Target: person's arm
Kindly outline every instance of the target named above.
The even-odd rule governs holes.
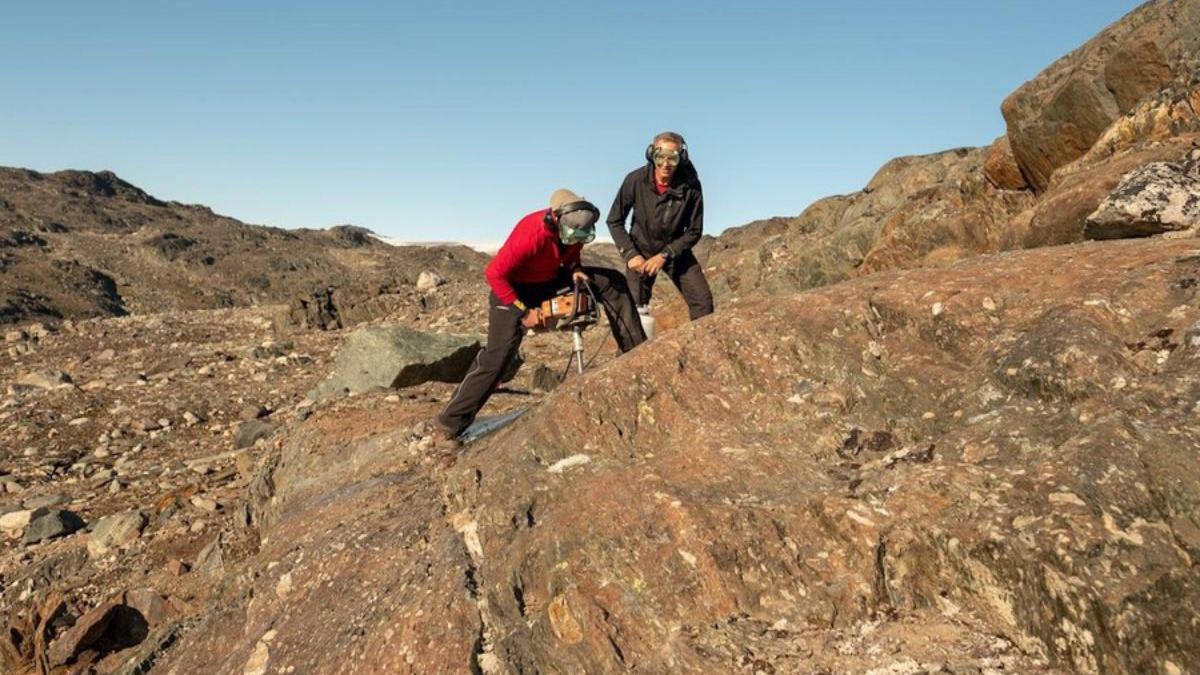
[[[511,237],[501,248],[487,266],[485,270],[485,277],[492,290],[504,305],[512,305],[518,302],[518,297],[509,279],[512,273],[516,269],[533,254],[534,249],[530,242],[521,237]],[[524,308],[518,305],[523,312]]]
[[[610,234],[622,258],[627,262],[640,254],[630,236],[625,224],[628,215],[634,204],[634,191],[633,176],[631,175],[625,178],[617,193],[607,218],[607,223]]]
[[[665,249],[667,258],[673,258],[690,249],[698,243],[703,233],[703,194],[697,190],[697,200],[689,221],[685,227],[683,233],[668,244]]]

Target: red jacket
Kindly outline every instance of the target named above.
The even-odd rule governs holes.
[[[531,284],[551,281],[558,276],[560,269],[573,269],[579,266],[582,247],[581,242],[563,248],[559,243],[557,233],[546,227],[543,220],[550,209],[541,209],[522,218],[485,270],[485,276],[492,290],[502,303],[510,304],[519,299],[512,284]]]

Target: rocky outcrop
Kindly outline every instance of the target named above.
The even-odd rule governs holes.
[[[1038,191],[1046,191],[1056,170],[1085,155],[1118,119],[1132,111],[1144,100],[1174,83],[1189,85],[1200,67],[1200,3],[1193,0],[1157,0],[1147,3],[1041,73],[1038,77],[1007,97],[1002,107],[1014,156],[1028,182]]]
[[[895,159],[883,166],[860,193],[823,199],[810,206],[798,218],[764,221],[724,233],[701,250],[709,266],[715,291],[721,295],[742,293],[756,288],[782,293],[833,283],[858,275],[888,269],[940,264],[1006,247],[1009,222],[1034,203],[1034,196],[1026,191],[996,188],[984,167],[996,150],[964,148],[930,155]]]
[[[1200,432],[1194,422],[1199,391],[1200,317],[1195,300],[1200,261],[1194,242],[1158,240],[1084,244],[980,258],[940,269],[876,275],[789,297],[746,298],[725,308],[720,321],[702,320],[666,334],[584,378],[570,380],[512,426],[469,447],[457,464],[442,472],[403,452],[406,431],[368,409],[320,413],[291,431],[270,473],[260,551],[232,570],[205,623],[173,652],[163,672],[241,672],[251,660],[278,669],[372,668],[392,672],[601,672],[864,671],[911,659],[933,671],[1009,661],[1006,670],[1031,673],[1055,667],[1081,672],[1182,672],[1200,662],[1200,584],[1193,570],[1200,551],[1200,483],[1193,468]],[[891,629],[908,639],[874,644]],[[859,635],[835,651],[818,645]],[[987,634],[992,650],[967,646]],[[949,616],[956,628],[931,638]]]
[[[715,293],[731,298],[755,288],[783,294],[884,270],[940,265],[975,255],[1082,241],[1086,220],[1128,173],[1152,162],[1178,162],[1200,138],[1200,0],[1155,0],[1136,10],[1014,92],[1001,106],[1008,132],[985,149],[961,149],[893,160],[881,168],[861,192],[818,200],[798,217],[770,219],[728,231],[697,248],[708,266]],[[666,314],[683,313],[676,299]]]
[[[1176,163],[1162,162],[1145,165],[1126,176],[1120,184],[1088,218],[1085,227],[1085,235],[1094,239],[1126,238],[1192,230],[1200,227],[1200,150],[1194,150],[1185,161]]]

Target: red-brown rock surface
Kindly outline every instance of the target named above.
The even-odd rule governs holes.
[[[162,672],[240,672],[258,658],[272,671],[560,672],[859,672],[912,660],[928,668],[991,667],[1007,671],[1168,672],[1200,664],[1200,584],[1194,570],[1200,551],[1200,481],[1197,477],[1200,321],[1196,298],[1200,259],[1196,240],[1083,244],[983,258],[945,268],[878,275],[786,298],[749,298],[666,336],[562,388],[511,427],[471,446],[445,471],[410,454],[406,421],[432,413],[429,404],[398,410],[351,404],[320,412],[293,429],[256,481],[260,550],[230,568],[204,624],[167,655]]]

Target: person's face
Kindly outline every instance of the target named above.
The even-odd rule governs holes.
[[[670,140],[661,140],[655,143],[652,155],[655,169],[655,176],[658,183],[668,185],[678,167],[680,160],[680,145]]]

